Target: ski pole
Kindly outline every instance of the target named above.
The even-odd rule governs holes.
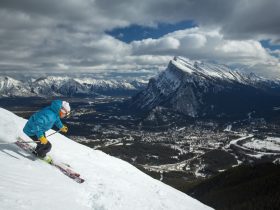
[[[14,144],[17,142],[12,142],[8,143],[0,143],[0,145],[7,145]],[[38,143],[41,141],[25,141],[27,142],[23,142],[26,143]]]
[[[60,130],[59,130],[57,131],[56,131],[46,136],[47,137],[48,137],[60,132]]]
[[[59,130],[57,131],[56,131],[46,136],[47,137],[48,137],[60,132],[60,130]],[[38,143],[41,141],[26,141],[23,143]],[[13,142],[9,143],[0,143],[0,145],[7,145],[16,143],[17,142]]]
[[[41,141],[25,141],[22,143],[39,143]],[[15,143],[15,142],[14,141],[14,143]]]
[[[24,143],[38,143],[41,141],[24,141]],[[0,143],[0,145],[7,145],[17,143],[15,142],[12,142],[8,143]],[[61,131],[58,131],[60,130],[56,131],[45,137],[48,137],[53,135]]]

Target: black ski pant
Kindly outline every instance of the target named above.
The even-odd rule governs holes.
[[[47,144],[43,144],[40,142],[36,142],[37,144],[35,151],[39,157],[44,158],[49,151],[50,151],[52,146],[50,142],[48,140]],[[40,140],[36,137],[38,136],[28,136],[34,141],[38,141]]]

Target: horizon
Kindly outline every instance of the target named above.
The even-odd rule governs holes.
[[[171,61],[177,57],[181,57],[188,60],[195,62],[201,62],[207,64],[212,64],[216,65],[225,66],[229,71],[238,72],[242,74],[247,75],[253,74],[259,77],[270,80],[274,80],[276,81],[280,80],[280,76],[278,77],[274,76],[273,78],[268,75],[264,75],[258,72],[250,71],[251,72],[244,71],[244,65],[242,66],[238,65],[234,67],[235,66],[231,66],[224,64],[218,63],[214,61],[209,61],[205,62],[205,61],[191,59],[181,56],[175,56],[167,63],[165,68],[161,69],[157,69],[147,70],[143,69],[138,71],[116,71],[112,70],[93,72],[88,71],[86,72],[54,72],[56,71],[50,72],[16,72],[18,71],[10,72],[0,72],[0,77],[11,77],[11,78],[24,81],[24,80],[37,79],[51,77],[63,77],[61,78],[73,77],[76,79],[85,79],[89,77],[91,79],[97,80],[126,81],[130,82],[131,81],[139,81],[141,80],[147,82],[152,78],[156,77],[162,72],[168,69],[168,66]]]

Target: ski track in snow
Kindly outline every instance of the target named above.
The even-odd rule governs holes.
[[[0,145],[0,209],[19,210],[17,209],[36,210],[58,210],[63,209],[72,210],[87,210],[91,209],[100,210],[135,210],[139,209],[143,210],[147,209],[152,210],[202,210],[211,208],[159,181],[154,179],[143,173],[128,163],[119,159],[110,156],[100,151],[89,148],[73,141],[60,134],[56,134],[48,138],[53,146],[50,154],[54,159],[67,163],[86,180],[83,184],[79,184],[66,176],[54,167],[34,157],[21,149],[14,144]],[[9,143],[16,141],[17,136],[23,136],[22,129],[26,121],[7,111],[0,108],[0,143]]]

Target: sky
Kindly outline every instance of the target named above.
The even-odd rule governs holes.
[[[58,73],[62,74],[75,73],[102,73],[106,74],[114,72],[129,74],[144,74],[151,75],[166,68],[169,61],[175,56],[181,56],[196,60],[208,61],[227,65],[245,72],[254,72],[269,77],[280,78],[280,0],[237,0],[233,1],[217,0],[152,0],[58,0],[0,0],[0,74],[17,74]]]

